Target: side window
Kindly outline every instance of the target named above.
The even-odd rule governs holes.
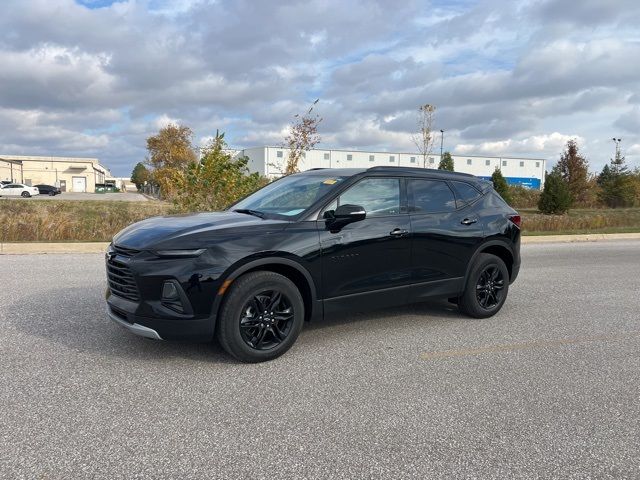
[[[328,206],[326,210],[334,210],[340,205],[351,204],[363,206],[367,214],[367,218],[383,216],[396,215],[400,214],[400,180],[396,178],[369,178],[362,180],[341,194],[337,199]]]
[[[465,205],[470,204],[476,201],[481,195],[479,191],[471,185],[464,182],[452,181],[451,183],[455,191],[456,195],[456,199],[457,207],[459,208]]]
[[[456,209],[455,196],[445,181],[411,179],[408,183],[408,188],[410,207],[411,213],[438,213],[452,211]]]

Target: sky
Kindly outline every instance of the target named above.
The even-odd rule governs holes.
[[[636,0],[490,0],[472,1],[234,0],[4,0],[0,20],[0,154],[96,156],[117,176],[128,176],[136,163],[146,158],[146,138],[171,122],[192,127],[196,144],[204,144],[219,129],[233,148],[282,144],[290,121],[319,97],[316,112],[323,118],[319,130],[322,139],[318,147],[387,151],[416,151],[412,141],[419,106],[428,103],[436,106],[434,130],[444,129],[444,149],[460,154],[548,158],[550,166],[558,159],[568,139],[576,139],[594,171],[599,171],[614,153],[613,137],[621,138],[622,151],[631,167],[640,165],[640,3]]]

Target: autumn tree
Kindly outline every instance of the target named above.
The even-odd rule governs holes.
[[[153,168],[153,180],[160,188],[163,197],[171,199],[176,195],[179,181],[188,167],[196,163],[197,159],[192,143],[193,133],[189,127],[180,125],[169,124],[168,126],[161,128],[158,134],[147,138],[148,162]]]
[[[500,169],[496,168],[491,177],[492,182],[495,190],[509,205],[512,201],[508,184],[505,178],[502,174]]]
[[[268,183],[268,179],[256,173],[250,173],[247,167],[248,157],[235,158],[225,150],[226,146],[223,133],[216,132],[216,136],[203,150],[202,159],[198,162],[189,164],[185,172],[178,180],[178,192],[174,200],[175,210],[182,212],[211,211],[224,209],[241,198],[249,194]]]
[[[615,158],[611,159],[610,163],[605,165],[601,173],[598,178],[598,183],[601,188],[600,195],[600,201],[611,208],[628,207],[634,204],[635,191],[632,174],[628,169],[625,158],[618,148]]]
[[[288,149],[288,156],[283,173],[287,175],[294,173],[299,172],[299,164],[306,151],[308,151],[320,142],[321,138],[318,134],[318,127],[323,119],[312,111],[320,99],[316,99],[306,113],[302,115],[295,114],[293,121],[290,126],[288,135],[285,138],[284,148]]]
[[[146,166],[142,162],[138,162],[134,168],[131,175],[131,182],[135,184],[137,189],[140,190],[144,184],[150,180],[150,173]]]
[[[196,162],[197,157],[192,144],[193,132],[188,126],[170,124],[165,127],[161,128],[158,134],[147,138],[147,149],[149,153],[148,161],[154,169],[167,168],[175,168],[183,171],[190,164]]]
[[[538,209],[545,214],[562,214],[567,212],[571,206],[572,202],[571,193],[567,184],[563,179],[559,169],[554,168],[551,173],[546,176],[544,188],[538,203]]]
[[[448,152],[444,152],[440,160],[438,167],[439,170],[444,170],[453,172],[454,170],[454,162],[450,152],[446,151]]]
[[[426,168],[427,162],[427,158],[431,153],[434,142],[433,126],[436,107],[430,104],[423,104],[418,109],[418,117],[417,121],[418,131],[412,135],[412,139],[423,159],[423,168]]]
[[[578,145],[575,140],[569,140],[566,145],[566,148],[556,166],[557,171],[562,179],[567,184],[573,204],[584,201],[589,188],[589,183],[588,162],[585,157],[580,154]]]

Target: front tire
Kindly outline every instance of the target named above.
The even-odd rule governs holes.
[[[304,320],[304,303],[300,292],[293,282],[283,275],[267,271],[257,271],[243,275],[232,284],[227,294],[218,319],[217,338],[224,350],[237,359],[243,362],[253,363],[271,360],[285,353],[293,344],[301,331]]]
[[[458,301],[459,310],[466,315],[476,318],[486,318],[494,315],[501,309],[508,295],[509,283],[509,272],[503,260],[495,255],[482,253],[473,264],[465,286],[465,291]]]

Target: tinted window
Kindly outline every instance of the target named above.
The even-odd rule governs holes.
[[[457,204],[458,208],[465,205],[472,203],[482,195],[479,191],[469,184],[462,182],[453,181],[452,184],[454,188],[456,195]]]
[[[394,215],[400,214],[400,186],[399,179],[385,178],[371,178],[362,180],[339,196],[337,200],[337,205],[352,204],[362,206],[367,213],[367,217]],[[335,202],[331,207],[335,207]]]
[[[432,213],[452,211],[456,209],[455,199],[452,191],[445,182],[433,180],[421,180],[413,179],[408,181],[408,190],[410,197],[411,211],[415,213]]]

